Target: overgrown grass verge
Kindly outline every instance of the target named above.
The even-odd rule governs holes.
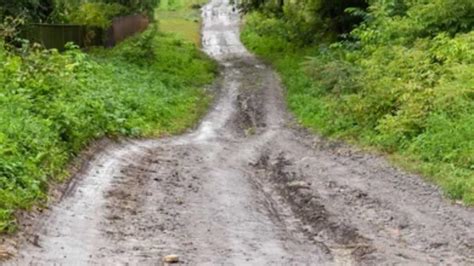
[[[111,50],[98,49],[88,55],[73,47],[64,53],[31,49],[20,55],[7,52],[0,42],[0,232],[12,232],[15,228],[15,210],[31,208],[33,204],[45,203],[48,183],[62,179],[67,176],[64,169],[71,159],[93,140],[106,136],[129,136],[133,137],[156,136],[177,133],[194,124],[207,107],[210,97],[202,88],[213,80],[217,66],[192,44],[172,36],[157,32],[154,27],[139,36],[130,39]]]
[[[201,34],[200,30],[201,26],[201,14],[200,7],[209,1],[207,0],[166,0],[160,1],[160,5],[156,13],[156,18],[158,19],[160,31],[176,34],[180,37],[194,43],[199,47],[201,46]]]
[[[408,44],[392,42],[364,44],[363,33],[357,48],[343,43],[314,45],[309,47],[300,47],[288,41],[285,23],[277,18],[256,13],[246,15],[246,21],[241,38],[250,50],[272,63],[280,74],[287,89],[288,106],[302,125],[324,135],[334,138],[342,138],[358,144],[371,147],[388,154],[395,162],[409,170],[420,173],[440,186],[450,198],[463,200],[466,204],[474,204],[474,32],[464,33],[451,37],[442,33],[432,38],[419,38]],[[368,38],[375,38],[367,33]]]

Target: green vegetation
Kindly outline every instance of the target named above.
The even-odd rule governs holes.
[[[164,32],[174,33],[183,38],[194,43],[199,46],[201,45],[200,24],[201,17],[200,14],[200,7],[208,1],[206,0],[162,0],[156,15],[156,17],[159,21],[160,30]]]
[[[102,28],[106,28],[110,26],[113,18],[125,13],[126,8],[124,6],[114,3],[115,4],[97,3],[84,3],[79,6],[68,16],[63,18],[63,21],[69,23],[83,25],[93,26]]]
[[[358,18],[345,20],[343,29],[354,29],[334,31],[334,22],[312,5],[319,3],[336,4],[336,1],[243,1],[249,11],[242,35],[243,41],[252,51],[273,63],[281,75],[286,86],[289,107],[303,125],[327,136],[349,140],[391,154],[391,158],[408,169],[418,172],[439,184],[451,198],[464,200],[467,204],[474,204],[474,31],[474,2],[467,0],[457,1],[435,0],[396,0],[386,1],[371,1],[368,7],[351,8],[345,5],[346,10]],[[333,17],[341,16],[336,12],[332,12]],[[252,2],[260,2],[256,8]],[[308,35],[301,37],[305,31]],[[320,30],[314,25],[320,25]]]
[[[14,212],[19,209],[29,209],[32,205],[45,201],[48,183],[64,179],[66,166],[90,141],[106,136],[158,136],[177,133],[194,124],[206,108],[210,98],[201,87],[211,82],[215,74],[215,64],[196,49],[194,45],[171,36],[159,32],[153,27],[141,35],[128,40],[111,50],[97,49],[87,54],[71,46],[65,53],[34,48],[24,48],[19,52],[13,52],[0,45],[0,232],[15,230]]]
[[[155,8],[159,5],[159,0],[142,0],[138,1],[134,0],[44,0],[0,0],[0,19],[2,20],[7,17],[23,18],[30,23],[41,23],[45,22],[54,23],[76,23],[91,26],[107,27],[115,16],[134,14],[144,14],[153,19]]]
[[[297,1],[283,0],[241,0],[241,5],[244,11],[248,11],[257,10],[267,17],[280,20],[278,27],[279,36],[284,38],[293,44],[305,45],[309,45],[320,42],[322,40],[328,40],[336,38],[338,34],[345,34],[351,31],[356,24],[362,21],[361,17],[344,12],[348,8],[355,10],[364,9],[368,6],[365,0],[304,0]]]

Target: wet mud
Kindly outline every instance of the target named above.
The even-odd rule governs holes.
[[[414,175],[407,174],[390,166],[383,158],[358,151],[346,145],[326,141],[299,128],[287,111],[280,82],[273,70],[248,52],[239,40],[239,15],[227,0],[213,0],[203,8],[203,36],[204,50],[221,64],[221,77],[216,85],[218,97],[214,106],[196,129],[184,135],[158,140],[134,140],[109,143],[88,162],[62,200],[55,204],[31,225],[19,247],[17,256],[5,264],[11,265],[163,265],[162,257],[176,253],[182,265],[383,265],[389,264],[436,265],[474,265],[474,210],[453,204],[444,198],[437,188]]]

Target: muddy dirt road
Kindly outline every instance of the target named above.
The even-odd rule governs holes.
[[[248,53],[239,40],[239,17],[227,0],[212,0],[203,10],[203,38],[205,51],[221,63],[222,75],[216,86],[219,96],[213,108],[194,132],[181,136],[158,140],[128,141],[107,144],[87,165],[72,184],[65,197],[32,226],[35,230],[24,241],[16,258],[8,263],[14,265],[68,265],[101,264],[161,265],[161,257],[170,254],[179,254],[182,264],[203,265],[317,265],[441,264],[474,265],[474,210],[454,205],[443,199],[439,191],[416,176],[406,174],[389,166],[383,159],[357,151],[342,144],[334,144],[308,134],[297,127],[286,110],[279,81],[273,70]]]

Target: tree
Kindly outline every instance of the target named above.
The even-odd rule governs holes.
[[[17,17],[21,16],[25,18],[30,21],[35,21],[40,22],[46,20],[50,16],[54,9],[54,4],[53,0],[17,0],[13,1],[9,0],[0,0],[0,18],[4,18],[8,16]]]
[[[159,5],[159,0],[104,0],[105,3],[116,3],[122,5],[126,7],[130,13],[143,13],[147,14],[150,18],[154,18],[154,12],[155,8]]]

